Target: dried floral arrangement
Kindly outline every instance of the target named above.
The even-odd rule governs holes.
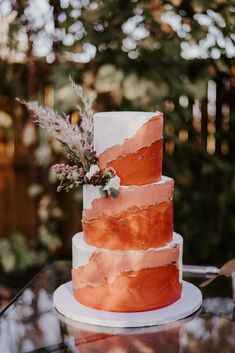
[[[69,162],[68,164],[55,164],[51,169],[56,173],[59,184],[57,190],[59,192],[63,190],[69,191],[75,187],[86,184],[90,184],[96,186],[100,186],[100,191],[103,196],[111,195],[115,199],[118,195],[120,183],[120,179],[113,168],[108,168],[101,170],[98,165],[98,160],[94,146],[94,126],[93,119],[94,113],[92,108],[93,102],[91,98],[84,95],[82,88],[76,84],[70,79],[71,84],[76,94],[81,99],[81,104],[76,106],[80,116],[80,124],[72,124],[69,116],[64,115],[60,115],[50,107],[46,107],[39,105],[37,101],[27,102],[21,101],[29,110],[34,112],[35,116],[34,121],[42,128],[47,130],[49,134],[57,139],[63,147]]]

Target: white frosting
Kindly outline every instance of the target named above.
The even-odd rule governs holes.
[[[182,256],[183,238],[178,234],[174,232],[173,235],[173,241],[165,246],[156,248],[150,248],[146,250],[114,250],[98,248],[90,245],[86,243],[84,239],[83,232],[79,232],[72,238],[73,269],[79,268],[78,267],[87,265],[91,256],[92,256],[94,252],[110,252],[114,254],[119,253],[128,252],[132,254],[141,252],[145,254],[149,251],[156,251],[156,257],[158,251],[169,248],[173,247],[175,244],[179,244],[180,248],[179,259],[178,264],[180,276],[179,276],[182,282]]]
[[[95,186],[87,184],[86,183],[83,187],[83,209],[91,209],[91,205],[93,200],[103,197],[100,192],[100,190],[99,192],[100,186]],[[147,188],[151,185],[163,184],[170,181],[172,179],[171,178],[164,176],[162,176],[160,181],[150,184],[139,185],[135,186],[120,186],[120,189],[126,189],[133,190],[141,188]],[[114,201],[118,203],[118,199]]]
[[[124,140],[131,137],[135,135],[138,130],[149,120],[154,116],[158,114],[162,115],[161,113],[155,112],[135,112],[131,111],[123,112],[106,112],[98,113],[94,114],[94,147],[98,155],[108,148],[109,148],[115,145],[123,144]]]
[[[73,269],[88,264],[89,260],[92,255],[97,249],[96,247],[91,246],[87,244],[84,240],[83,232],[78,232],[80,233],[75,234],[72,239],[72,267]]]
[[[99,190],[100,190],[100,186],[95,186],[87,184],[86,184],[84,185],[83,186],[83,209],[89,209],[91,208],[91,204],[94,199],[98,199],[102,197],[102,196]]]

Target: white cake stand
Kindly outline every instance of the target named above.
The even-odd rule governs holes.
[[[166,307],[160,309],[142,312],[126,313],[104,311],[90,308],[79,303],[74,297],[72,289],[72,281],[70,281],[57,288],[53,296],[53,304],[57,311],[68,318],[82,323],[110,327],[138,327],[158,325],[167,324],[186,317],[190,315],[199,309],[202,303],[202,295],[200,290],[191,283],[184,281],[183,282],[182,294],[180,299],[174,303]]]

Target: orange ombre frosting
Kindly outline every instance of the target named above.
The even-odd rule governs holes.
[[[118,312],[132,312],[152,310],[167,306],[179,299],[181,294],[182,285],[179,281],[179,269],[174,265],[168,265],[168,266],[145,269],[137,271],[122,272],[120,275],[112,284],[106,283],[101,286],[95,287],[88,287],[78,288],[74,287],[73,291],[76,299],[84,305],[94,308],[102,310]],[[72,273],[73,280],[75,281],[77,275],[81,275],[74,269]]]
[[[110,197],[95,198],[91,203],[91,207],[83,210],[83,230],[87,243],[94,246],[111,249],[146,249],[152,247],[159,247],[171,242],[173,234],[173,206],[172,201],[174,184],[173,179],[163,177],[161,181],[156,183],[142,186],[134,186],[120,188],[118,199],[114,200]],[[84,187],[84,199],[88,197],[94,187]]]
[[[124,139],[122,143],[114,145],[106,149],[98,155],[100,169],[104,169],[108,167],[112,167],[115,169],[121,180],[121,185],[141,185],[155,182],[161,178],[162,168],[162,147],[163,125],[163,118],[161,113],[153,113],[145,123],[135,132],[133,136]],[[118,133],[113,125],[113,134],[118,134]],[[125,113],[128,119],[128,112]],[[111,111],[109,116],[112,116]],[[105,130],[105,124],[104,126],[104,132]]]
[[[181,259],[182,239],[179,235],[175,234],[174,239],[170,244],[164,247],[145,250],[107,250],[89,246],[84,242],[82,234],[78,234],[73,239],[73,265],[72,276],[74,293],[76,298],[83,304],[94,308],[111,311],[138,311],[149,310],[159,308],[169,304],[176,300],[180,297],[181,289]]]

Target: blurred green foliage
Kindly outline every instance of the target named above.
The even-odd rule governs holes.
[[[234,7],[231,3],[224,0],[202,1],[173,0],[169,1],[151,0],[119,1],[115,0],[99,1],[62,1],[49,1],[45,14],[36,9],[30,1],[18,1],[11,5],[15,18],[10,24],[7,44],[9,49],[8,55],[0,61],[0,72],[1,80],[0,95],[13,100],[15,96],[43,100],[43,90],[46,85],[50,85],[54,88],[56,109],[72,113],[75,105],[75,99],[68,85],[69,76],[84,86],[88,93],[95,98],[95,110],[160,110],[164,112],[165,120],[165,148],[163,172],[175,179],[175,230],[184,236],[185,263],[213,263],[219,265],[228,259],[235,256],[235,251],[232,245],[235,240],[235,220],[233,216],[233,208],[235,204],[235,111],[234,102],[235,80]],[[41,161],[47,161],[43,167],[47,168],[58,153],[57,147],[47,136],[39,135],[36,152],[42,155]],[[22,30],[22,37],[27,39],[25,54],[19,64],[9,59],[14,50],[20,52],[18,34]],[[2,260],[2,267],[8,271],[15,260]],[[51,239],[43,224],[43,242],[50,243]],[[9,251],[9,246],[3,241],[5,248]],[[55,246],[61,246],[59,239]],[[10,243],[15,243],[13,237]],[[26,266],[21,264],[19,268]]]
[[[2,269],[6,272],[10,272],[13,270],[24,271],[30,267],[35,266],[39,266],[43,264],[47,259],[47,255],[46,251],[42,250],[32,250],[29,246],[24,236],[20,233],[15,232],[9,235],[7,239],[0,239],[0,262]]]

